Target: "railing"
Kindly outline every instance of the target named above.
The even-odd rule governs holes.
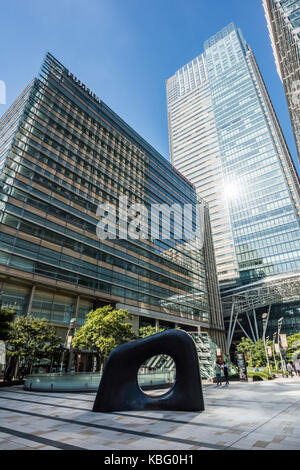
[[[24,389],[33,391],[72,392],[84,392],[82,391],[94,392],[98,390],[101,377],[100,373],[83,373],[65,373],[35,374],[26,376],[24,380]],[[176,371],[165,371],[161,370],[159,371],[146,371],[148,372],[138,374],[138,383],[140,387],[165,386],[174,382],[176,375]]]

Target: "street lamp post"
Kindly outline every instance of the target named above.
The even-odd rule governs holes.
[[[285,375],[286,373],[286,365],[283,359],[280,346],[280,333],[282,325],[283,319],[285,318],[281,317],[282,318],[278,319],[278,340],[280,356],[282,369],[284,373]]]
[[[61,374],[63,370],[64,358],[65,354],[65,350],[67,346],[68,338],[70,335],[71,330],[75,327],[74,326],[76,319],[74,318],[73,317],[70,321],[69,327],[68,330],[66,337],[62,354],[61,363],[60,372]]]
[[[70,340],[69,351],[69,358],[67,368],[67,373],[71,372],[72,366],[74,359],[74,353],[72,345],[72,339],[76,331],[75,323],[76,321],[74,318],[74,322],[73,325],[69,339]]]
[[[277,333],[278,332],[274,332],[273,335],[273,353],[275,364],[275,368],[277,371],[277,363],[275,351],[275,344]]]
[[[268,315],[269,314],[265,313],[262,315],[263,329],[263,337],[265,352],[268,367],[269,375],[272,376],[269,360],[267,352],[266,338],[266,334],[267,322]]]

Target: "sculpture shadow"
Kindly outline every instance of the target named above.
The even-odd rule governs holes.
[[[204,411],[204,404],[198,358],[194,341],[186,332],[179,330],[168,330],[139,340],[130,342],[115,348],[108,357],[93,407],[93,412],[143,410]],[[158,397],[152,397],[144,393],[139,386],[137,376],[139,369],[146,360],[158,354],[165,354],[172,357],[176,366],[176,379],[172,388],[163,395]]]

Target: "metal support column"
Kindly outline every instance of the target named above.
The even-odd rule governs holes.
[[[246,314],[250,328],[253,338],[254,343],[256,343],[257,340],[254,333],[250,319],[249,314],[248,316],[248,312],[246,312]]]
[[[244,333],[247,337],[247,338],[251,340],[250,336],[249,336],[239,321],[238,319],[237,322],[237,323],[240,327]]]
[[[229,352],[232,341],[235,329],[238,317],[238,312],[235,317],[231,333],[230,339],[228,345],[228,355],[229,353]]]
[[[256,313],[254,308],[253,310],[254,320],[256,333],[257,337],[257,340],[259,340],[258,328],[257,324]]]
[[[31,289],[31,292],[30,293],[28,305],[26,315],[27,316],[31,315],[32,305],[35,292],[36,287],[34,284]]]
[[[275,344],[276,340],[277,332],[274,332],[273,335],[273,355],[275,363],[275,368],[277,371],[277,363],[275,351]]]
[[[227,344],[227,354],[229,354],[229,350],[230,346],[229,344],[231,333],[232,325],[232,321],[234,309],[234,298],[232,302],[232,303],[230,319],[228,330],[227,337],[226,346]]]
[[[283,317],[278,320],[278,330],[277,332],[278,336],[279,352],[280,352],[281,366],[284,373],[286,376],[286,364],[284,360],[283,359],[280,346],[280,341],[281,343],[280,336],[281,327],[282,325]]]

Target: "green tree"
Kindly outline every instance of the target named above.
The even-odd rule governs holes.
[[[242,337],[242,339],[240,343],[238,344],[237,349],[238,352],[242,352],[244,353],[249,366],[252,367],[253,365],[253,356],[255,348],[255,343],[251,340],[248,338]]]
[[[30,370],[35,360],[36,359],[50,358],[60,350],[61,344],[61,340],[57,335],[54,327],[51,323],[44,319],[37,319],[31,316],[20,316],[15,318],[11,326],[7,340],[7,354],[12,357],[17,359],[17,364],[20,358],[24,358],[30,365]]]
[[[254,365],[259,367],[262,366],[266,366],[267,364],[266,352],[265,350],[264,341],[261,339],[255,343],[255,346],[252,353],[252,357]],[[269,342],[268,345],[270,345]]]
[[[0,310],[0,340],[6,341],[8,337],[11,327],[11,326],[16,314],[16,312],[14,309],[2,308]]]
[[[266,352],[265,350],[264,341],[261,339],[255,343],[248,338],[243,337],[242,340],[237,347],[238,352],[244,352],[247,362],[250,367],[256,367],[266,366],[267,364]],[[267,346],[270,346],[273,350],[272,346],[272,342],[270,339],[267,343]],[[272,363],[273,358],[269,360]]]
[[[160,328],[156,329],[156,327],[149,325],[142,327],[139,328],[139,338],[145,338],[152,335],[165,331],[165,329],[164,328]]]
[[[298,353],[300,357],[300,333],[296,333],[287,337],[288,348],[286,352],[286,356],[288,361],[289,361],[293,360],[293,356]]]
[[[72,341],[72,344],[75,349],[83,349],[96,350],[98,353],[101,365],[103,365],[110,352],[117,346],[136,338],[132,328],[132,324],[128,322],[132,317],[130,313],[125,309],[115,310],[112,306],[108,305],[97,309],[88,313],[85,324],[77,330]]]

